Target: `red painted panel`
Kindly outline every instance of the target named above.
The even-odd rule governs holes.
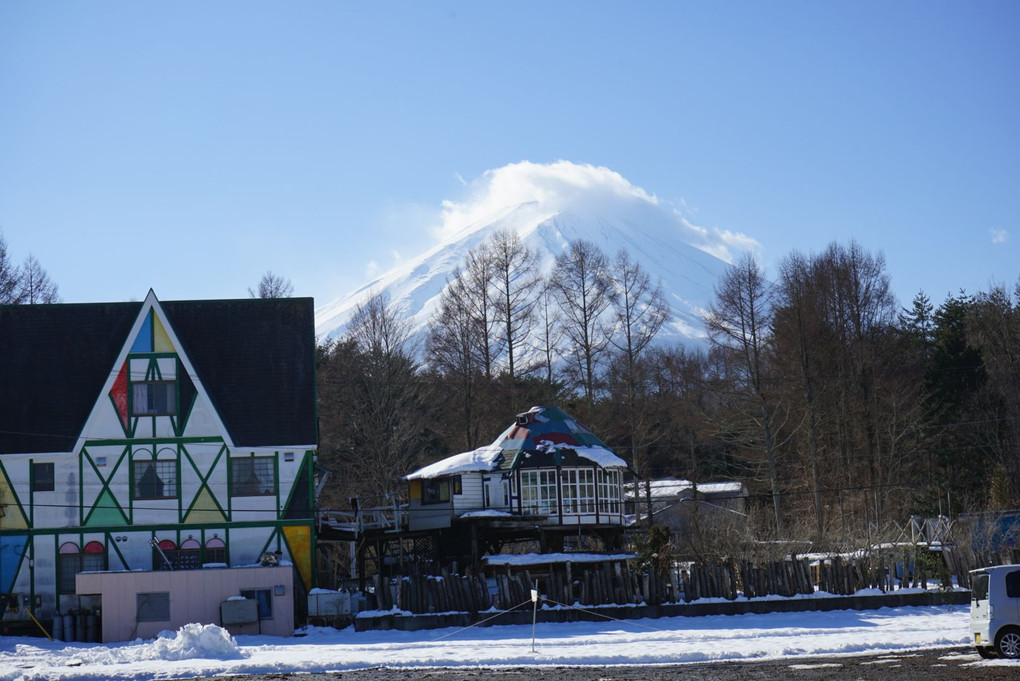
[[[128,392],[127,369],[127,362],[122,366],[113,386],[110,393],[125,431],[128,427]]]

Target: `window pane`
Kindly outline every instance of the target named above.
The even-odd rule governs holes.
[[[247,457],[231,459],[232,492],[233,496],[247,496],[270,495],[275,494],[276,481],[275,476],[275,466],[273,457]]]
[[[1007,597],[1014,598],[1020,598],[1020,570],[1009,572],[1005,578],[1006,591]]]
[[[61,554],[59,557],[59,587],[61,593],[75,593],[75,576],[81,569],[81,560],[82,556],[79,554]]]
[[[175,387],[174,381],[151,381],[149,382],[136,382],[132,384],[132,415],[172,415],[176,413]]]
[[[32,491],[54,491],[54,463],[32,463]]]
[[[205,550],[205,564],[224,564],[227,562],[226,555],[226,549],[223,547],[211,547],[207,546]]]
[[[136,594],[136,620],[139,622],[162,622],[170,620],[170,600],[168,592],[159,592],[157,593],[142,593]]]
[[[176,460],[167,460],[147,461],[143,460],[134,462],[135,498],[147,499],[166,498],[177,498]]]
[[[240,594],[246,598],[256,600],[258,604],[258,613],[260,619],[272,619],[272,598],[270,590],[266,589],[260,589],[258,590],[241,590]]]

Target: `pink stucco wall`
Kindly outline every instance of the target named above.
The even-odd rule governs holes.
[[[87,572],[76,575],[76,592],[80,595],[101,595],[102,642],[126,641],[138,638],[153,638],[163,630],[175,630],[189,623],[213,624],[222,625],[220,618],[220,604],[229,598],[239,596],[242,590],[268,589],[272,595],[272,619],[264,619],[259,623],[224,626],[232,635],[253,634],[261,634],[290,637],[294,630],[294,591],[293,566],[264,567],[210,568],[198,570],[116,572]],[[136,598],[137,594],[166,592],[170,594],[170,620],[163,622],[136,622]]]

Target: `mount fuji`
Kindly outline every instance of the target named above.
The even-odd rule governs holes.
[[[463,265],[468,252],[499,230],[512,229],[528,247],[539,253],[542,275],[551,273],[557,256],[567,250],[571,241],[583,239],[597,244],[610,260],[623,248],[661,285],[672,310],[672,318],[660,331],[657,341],[702,345],[706,336],[702,314],[713,295],[714,287],[728,268],[732,250],[745,250],[758,245],[746,236],[693,226],[675,209],[606,168],[560,161],[552,164],[517,163],[487,172],[472,188],[471,196],[463,202],[444,202],[441,226],[434,231],[438,243],[421,255],[404,262],[360,288],[316,309],[316,334],[321,342],[342,336],[356,307],[380,291],[409,318],[412,335],[423,334],[455,269]]]

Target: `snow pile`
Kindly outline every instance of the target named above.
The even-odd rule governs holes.
[[[148,659],[157,659],[173,661],[191,659],[206,659],[229,660],[240,659],[244,656],[236,640],[223,628],[210,624],[206,625],[190,623],[175,632],[167,631],[161,632],[159,636],[147,650]]]

